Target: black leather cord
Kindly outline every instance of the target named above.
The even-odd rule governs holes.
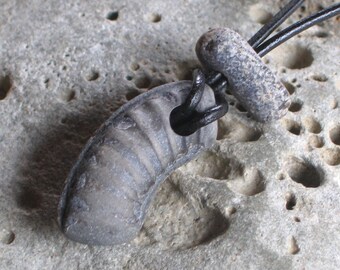
[[[316,24],[317,24],[337,15],[340,14],[340,3],[331,6],[319,12],[297,22],[281,31],[272,37],[255,48],[255,50],[261,57],[265,55],[272,50],[284,42]]]
[[[193,85],[190,93],[184,104],[174,109],[170,116],[170,123],[174,131],[178,134],[183,136],[187,136],[195,132],[200,128],[209,124],[217,120],[226,114],[228,110],[228,102],[225,95],[225,91],[227,87],[227,79],[221,73],[214,71],[210,72],[206,77],[201,70],[195,70],[193,76]],[[263,26],[248,42],[261,57],[262,57],[275,48],[284,42],[312,26],[323,21],[340,14],[340,4],[336,4],[319,12],[297,22],[278,33],[266,41],[263,41],[294,12],[305,0],[292,0],[272,18],[270,22]],[[204,87],[205,83],[211,86],[215,93],[216,105],[204,112],[199,112],[195,110],[203,95]]]

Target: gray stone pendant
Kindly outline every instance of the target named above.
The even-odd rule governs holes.
[[[169,118],[172,110],[183,103],[190,91],[192,84],[188,81],[181,81],[160,86],[132,100],[123,106],[110,117],[87,143],[70,173],[66,181],[66,185],[59,204],[59,223],[62,230],[68,238],[83,243],[93,245],[109,245],[127,242],[135,238],[142,226],[150,203],[160,185],[172,171],[195,157],[204,149],[209,148],[214,144],[217,134],[217,125],[216,121],[188,136],[177,135],[170,126]],[[215,103],[213,91],[207,85],[202,100],[198,106],[198,111],[203,111]]]

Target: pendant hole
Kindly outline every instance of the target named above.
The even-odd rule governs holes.
[[[286,201],[286,209],[289,210],[293,210],[296,205],[297,201],[295,195],[292,193],[287,193],[285,197]]]

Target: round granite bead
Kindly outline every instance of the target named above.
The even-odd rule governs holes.
[[[208,69],[220,72],[227,78],[230,90],[242,105],[257,121],[266,122],[280,118],[286,114],[290,104],[289,93],[268,67],[263,63],[261,59],[251,46],[240,35],[234,31],[226,28],[218,28],[210,31],[201,36],[196,45],[196,52],[199,59],[203,66]]]

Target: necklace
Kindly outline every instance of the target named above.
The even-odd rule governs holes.
[[[270,34],[304,2],[301,0],[292,0],[247,42],[238,34],[232,30],[222,28],[214,29],[204,34],[197,42],[196,53],[205,71],[198,69],[193,72],[193,82],[181,81],[160,86],[133,99],[116,111],[101,127],[87,143],[67,178],[66,185],[59,204],[59,221],[62,231],[72,240],[91,245],[108,245],[124,243],[133,239],[142,227],[149,206],[159,186],[171,172],[194,158],[203,150],[212,147],[217,135],[217,120],[228,112],[228,103],[225,93],[227,87],[245,109],[258,121],[264,122],[276,120],[285,115],[290,104],[288,92],[260,58],[293,36],[314,25],[340,13],[340,4],[336,4],[298,22],[267,39]]]

